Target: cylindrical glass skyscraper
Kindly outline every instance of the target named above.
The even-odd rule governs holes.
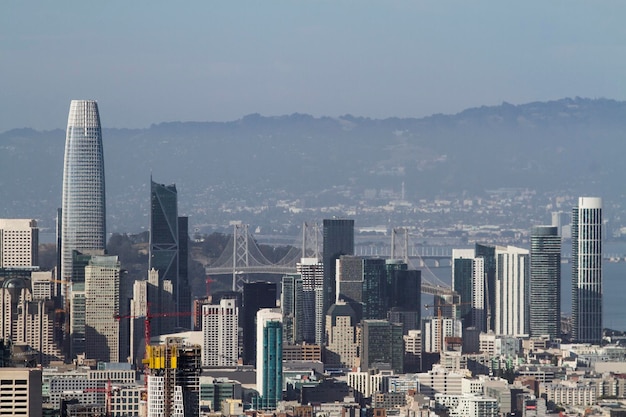
[[[105,208],[105,179],[102,137],[99,113],[96,101],[90,100],[71,100],[66,136],[64,163],[62,209],[61,240],[61,278],[66,281],[72,281],[72,251],[77,250],[82,252],[95,253],[104,251],[106,243]]]

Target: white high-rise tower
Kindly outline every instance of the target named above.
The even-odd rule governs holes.
[[[95,253],[103,251],[106,245],[105,206],[105,181],[103,151],[100,121],[97,103],[91,100],[71,100],[66,136],[63,181],[61,240],[61,276],[63,280],[72,281],[72,250],[84,252]]]
[[[202,366],[223,367],[235,367],[238,363],[239,352],[238,335],[239,310],[236,304],[236,299],[229,299],[223,298],[218,305],[203,305],[202,329],[203,337],[202,362]]]
[[[528,250],[510,246],[505,247],[496,247],[496,284],[495,325],[496,323],[495,334],[519,337],[529,335],[529,322],[530,312],[529,308],[530,292],[530,266]]]

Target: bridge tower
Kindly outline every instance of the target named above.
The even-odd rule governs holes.
[[[314,258],[321,259],[321,253],[319,243],[320,242],[321,230],[319,223],[310,223],[304,222],[302,229],[302,258],[312,257]]]
[[[391,259],[401,259],[407,264],[409,264],[409,234],[407,228],[393,228],[391,238]]]
[[[232,258],[233,262],[232,291],[237,291],[243,289],[243,275],[237,270],[243,267],[249,267],[248,237],[249,239],[248,224],[236,223],[233,226],[233,254]]]

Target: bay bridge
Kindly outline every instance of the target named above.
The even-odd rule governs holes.
[[[318,224],[303,223],[301,238],[287,245],[289,249],[282,259],[273,263],[263,254],[256,241],[250,233],[247,224],[237,223],[233,225],[233,233],[221,255],[212,263],[205,267],[206,274],[211,276],[220,275],[232,275],[232,290],[235,291],[241,288],[247,274],[289,274],[296,273],[296,265],[301,258],[310,257],[321,259],[321,232]],[[444,264],[450,267],[451,257],[451,250],[446,248],[418,248],[410,244],[409,231],[405,228],[393,228],[391,235],[390,246],[356,246],[355,255],[360,256],[375,256],[402,260],[409,265],[409,269],[416,269],[414,262],[422,271],[422,293],[434,295],[444,295],[453,293],[450,286],[436,276],[430,269],[429,264],[436,268]]]

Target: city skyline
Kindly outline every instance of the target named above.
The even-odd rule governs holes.
[[[626,30],[621,21],[626,7],[619,2],[551,4],[442,3],[432,1],[277,3],[122,4],[10,5],[0,19],[0,55],[6,59],[6,108],[0,118],[0,278],[0,369],[3,397],[0,414],[138,416],[242,416],[259,412],[324,416],[443,414],[457,416],[533,415],[626,412],[626,318],[621,312],[626,249],[626,200],[612,185],[626,174],[621,137],[626,124],[626,102],[596,97],[625,98]],[[56,130],[4,129],[20,122],[39,129],[54,129],[69,98],[61,188],[45,186],[49,171],[61,174]],[[52,211],[56,212],[56,248],[39,236],[50,234]],[[608,305],[625,321],[613,332]],[[606,255],[608,237],[622,253]],[[154,168],[170,185],[153,182]],[[226,273],[232,276],[232,292],[224,287]],[[298,233],[302,246],[286,237]],[[570,238],[571,256],[562,250]],[[429,244],[442,252],[427,254]],[[142,233],[128,234],[130,224]]]

